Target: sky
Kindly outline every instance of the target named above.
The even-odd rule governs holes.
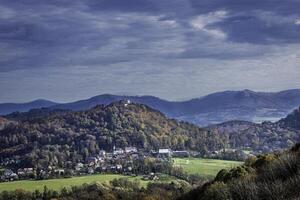
[[[5,0],[0,0],[0,102],[24,102],[42,98],[60,102],[67,102],[86,98],[105,93],[131,95],[151,95],[170,100],[180,100],[198,97],[218,91],[251,89],[257,91],[276,91],[300,88],[300,0],[147,0]]]

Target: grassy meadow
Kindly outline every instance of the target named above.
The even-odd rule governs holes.
[[[85,183],[91,183],[95,182],[108,183],[112,180],[115,179],[125,177],[129,178],[131,180],[137,179],[140,180],[141,185],[143,186],[147,184],[147,182],[142,180],[141,181],[141,177],[131,177],[122,175],[114,174],[99,174],[97,175],[90,175],[78,177],[67,178],[53,179],[36,181],[34,180],[25,180],[9,182],[0,183],[0,192],[3,191],[11,191],[17,189],[22,189],[28,191],[33,191],[37,189],[41,191],[43,190],[44,186],[46,186],[50,189],[52,189],[58,191],[62,189],[64,187],[69,187],[79,185],[81,185]]]
[[[19,181],[7,182],[0,183],[0,192],[5,191],[12,191],[18,189],[22,189],[28,191],[33,191],[38,190],[43,191],[45,185],[46,187],[53,190],[59,191],[64,187],[78,186],[83,184],[86,183],[92,183],[97,182],[104,183],[108,184],[111,180],[121,178],[127,178],[130,180],[139,180],[140,184],[142,187],[146,187],[149,182],[149,181],[142,180],[141,176],[134,177],[116,174],[99,174],[95,175],[89,175],[77,177],[67,178],[54,179],[44,180],[23,180]],[[166,175],[161,175],[160,178],[159,182],[170,182],[176,178]]]
[[[222,169],[229,169],[235,166],[242,164],[242,162],[212,159],[192,158],[173,158],[174,164],[175,166],[179,166],[183,168],[183,170],[190,174],[197,174],[210,177],[214,176]]]

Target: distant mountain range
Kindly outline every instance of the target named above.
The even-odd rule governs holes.
[[[231,120],[242,120],[254,122],[271,121],[276,121],[284,117],[300,105],[300,89],[296,89],[292,90],[288,90],[275,93],[255,92],[250,90],[236,91],[227,91],[215,93],[199,98],[178,102],[164,100],[153,96],[125,96],[105,94],[97,96],[84,100],[77,101],[69,103],[57,103],[45,100],[37,100],[32,102],[21,104],[16,104],[10,103],[0,104],[0,115],[5,115],[14,112],[24,112],[36,108],[46,107],[52,109],[63,109],[77,111],[89,109],[99,104],[107,105],[113,102],[125,99],[131,100],[133,102],[147,105],[164,113],[169,117],[197,124],[203,126],[220,123]]]
[[[57,103],[52,102],[47,100],[46,100],[41,99],[26,103],[4,103],[0,104],[0,115],[4,115],[9,114],[13,112],[26,112],[32,109],[38,108],[49,107],[56,105]]]

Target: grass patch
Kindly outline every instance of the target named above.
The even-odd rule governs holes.
[[[148,181],[142,180],[141,176],[134,177],[116,174],[99,174],[95,175],[90,175],[77,177],[67,178],[56,179],[42,180],[23,180],[19,181],[7,182],[0,183],[0,192],[5,191],[13,191],[17,189],[22,189],[28,191],[33,191],[38,190],[43,191],[45,185],[46,187],[50,189],[57,191],[60,191],[63,187],[69,188],[72,186],[78,186],[86,183],[88,184],[96,182],[104,183],[109,184],[110,181],[114,179],[123,178],[127,178],[130,180],[139,180],[140,182],[141,187],[146,187],[150,181]],[[160,174],[161,178],[158,182],[170,182],[176,179],[176,178],[166,175],[161,175]]]
[[[68,187],[81,185],[85,183],[91,183],[95,182],[108,183],[112,180],[114,179],[126,177],[132,180],[137,179],[141,181],[141,186],[147,185],[147,181],[142,181],[140,177],[131,177],[122,175],[114,174],[100,174],[96,175],[91,175],[78,177],[66,178],[57,179],[41,180],[38,181],[34,180],[25,180],[9,182],[0,183],[0,192],[5,191],[12,191],[18,189],[22,189],[28,191],[43,190],[44,186],[46,186],[50,189],[54,190],[59,191],[64,187]]]
[[[222,160],[212,159],[192,158],[173,158],[174,164],[175,166],[179,166],[183,168],[183,170],[190,174],[199,174],[199,175],[212,177],[216,175],[221,169],[229,169],[235,166],[242,164],[244,162],[232,161]]]

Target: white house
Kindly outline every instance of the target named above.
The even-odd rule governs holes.
[[[125,153],[128,154],[133,153],[137,153],[137,148],[135,147],[125,147]]]
[[[77,163],[75,167],[76,172],[77,171],[81,171],[84,167],[84,164],[82,163]]]
[[[159,149],[158,154],[158,156],[163,157],[161,156],[170,157],[172,156],[172,150],[170,149]]]
[[[125,100],[124,106],[126,107],[132,102],[130,100]]]
[[[99,152],[99,156],[102,158],[106,156],[106,151],[104,150],[100,150]]]
[[[120,148],[118,148],[113,151],[113,155],[117,155],[124,154],[124,150]]]
[[[18,175],[11,170],[10,169],[6,169],[4,172],[2,177],[0,178],[4,180],[8,180],[12,181],[18,179]]]

